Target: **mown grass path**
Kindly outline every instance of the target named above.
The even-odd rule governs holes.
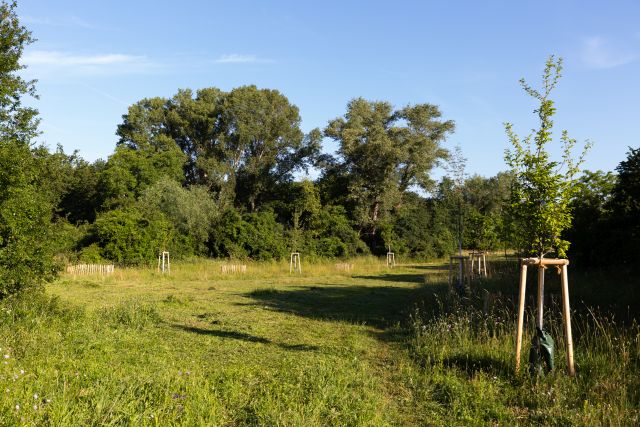
[[[97,425],[202,426],[280,425],[284,426],[515,425],[637,425],[640,418],[640,329],[633,319],[629,325],[616,323],[613,318],[594,315],[589,307],[573,316],[577,375],[569,378],[563,368],[562,323],[557,310],[549,309],[545,324],[557,339],[556,370],[547,375],[513,374],[514,310],[498,306],[486,313],[476,305],[481,300],[446,297],[446,270],[439,264],[406,265],[389,271],[375,259],[361,259],[352,272],[338,271],[333,264],[305,266],[304,275],[289,275],[286,264],[253,264],[245,275],[222,275],[220,265],[212,261],[175,265],[171,275],[161,275],[151,270],[122,270],[109,277],[64,277],[47,286],[45,295],[35,293],[0,301],[0,425],[57,426]],[[517,280],[497,274],[487,285],[508,295]],[[608,282],[574,275],[577,290],[599,288]],[[531,339],[533,321],[530,317],[527,341]]]
[[[403,266],[390,271],[375,263],[348,273],[332,271],[331,267],[318,268],[300,276],[261,270],[244,276],[218,276],[207,264],[175,267],[171,276],[133,270],[105,278],[65,278],[49,286],[47,291],[76,306],[86,307],[86,320],[57,346],[61,358],[72,361],[69,374],[84,372],[95,381],[80,381],[61,397],[73,418],[91,423],[184,424],[242,425],[247,424],[316,425],[415,425],[426,423],[414,401],[406,370],[416,369],[409,358],[400,325],[407,321],[416,301],[438,289],[425,284],[425,274],[438,272],[438,267],[425,265]]]

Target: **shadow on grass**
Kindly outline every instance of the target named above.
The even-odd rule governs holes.
[[[384,286],[356,286],[325,285],[321,286],[307,286],[293,290],[258,289],[244,295],[256,301],[253,305],[264,307],[277,311],[291,313],[296,315],[315,319],[366,324],[382,330],[386,329],[408,320],[409,314],[415,306],[429,300],[434,300],[434,294],[439,294],[446,290],[446,285],[428,285],[416,287]],[[381,276],[365,277],[375,279]],[[397,276],[408,276],[401,274]]]
[[[439,272],[448,272],[449,270],[449,265],[447,264],[438,264],[434,265],[412,265],[408,267],[419,270],[423,270]]]
[[[384,281],[402,283],[424,283],[425,278],[423,274],[411,274],[405,273],[399,274],[387,273],[389,274],[384,274],[372,276],[353,276],[354,279],[362,279]]]
[[[298,344],[276,343],[266,338],[236,331],[230,331],[207,329],[197,327],[178,324],[171,324],[173,328],[200,335],[213,336],[221,338],[238,340],[248,342],[275,345],[285,350],[298,351],[314,351],[320,348],[316,346],[303,344]]]
[[[203,335],[214,336],[222,338],[226,338],[233,339],[250,342],[254,342],[268,344],[272,342],[265,338],[252,335],[240,332],[234,331],[215,330],[177,324],[174,324],[173,327],[189,332],[198,334]]]

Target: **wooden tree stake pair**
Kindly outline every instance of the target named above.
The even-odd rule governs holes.
[[[566,259],[525,258],[521,260],[520,279],[519,307],[516,342],[516,374],[519,370],[522,344],[524,316],[527,270],[528,265],[538,266],[537,318],[536,319],[538,327],[542,328],[543,324],[544,292],[544,272],[547,266],[555,266],[561,270],[561,277],[563,309],[563,320],[565,340],[567,365],[568,373],[573,376],[575,374],[573,354],[573,346],[570,313],[568,283],[568,272],[567,267],[570,262]]]

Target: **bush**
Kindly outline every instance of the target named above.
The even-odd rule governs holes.
[[[175,230],[174,245],[181,248],[177,251],[185,255],[202,254],[206,253],[206,245],[213,222],[218,214],[218,208],[210,193],[202,186],[193,186],[187,189],[174,181],[166,177],[161,179],[144,192],[138,204],[140,210],[148,216],[157,216],[161,214],[170,222]]]
[[[83,263],[94,264],[100,263],[104,261],[101,255],[101,249],[98,244],[94,243],[81,249],[78,255],[78,260]]]
[[[249,258],[256,260],[282,259],[287,254],[287,246],[284,237],[284,227],[276,221],[275,213],[269,211],[240,215],[236,210],[229,210],[223,214],[214,226],[210,240],[210,248],[213,255],[218,257]]]
[[[308,253],[312,253],[322,257],[349,257],[361,254],[368,254],[369,250],[365,243],[360,239],[357,232],[353,230],[351,223],[346,215],[346,210],[341,206],[325,206],[324,208],[314,213],[309,222],[309,230],[305,233],[306,241],[305,249]]]
[[[158,251],[165,247],[169,242],[171,226],[164,218],[144,218],[140,211],[133,209],[122,210],[117,209],[102,214],[94,223],[97,243],[101,248],[101,255],[105,258],[124,265],[138,265],[155,261]]]

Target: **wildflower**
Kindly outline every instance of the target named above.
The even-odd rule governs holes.
[[[34,410],[37,410],[38,409],[38,405],[34,404],[33,407]]]
[[[20,410],[20,406],[21,405],[17,404],[15,406],[16,411],[19,411]]]
[[[4,357],[5,359],[9,359],[10,358],[9,354],[5,354]]]
[[[37,400],[38,399],[38,395],[36,392],[33,396],[34,400]]]
[[[21,376],[22,374],[23,376],[25,372],[22,368],[20,371]]]

